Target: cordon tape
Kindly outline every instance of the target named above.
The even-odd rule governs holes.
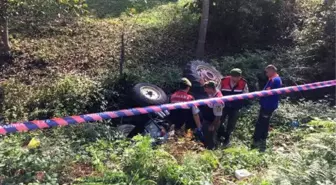
[[[0,126],[0,134],[3,135],[19,132],[25,132],[33,130],[42,129],[60,126],[74,125],[86,122],[92,122],[105,120],[122,117],[126,117],[157,112],[169,110],[188,108],[195,106],[208,105],[208,104],[219,103],[234,101],[238,100],[251,99],[268,96],[286,94],[295,92],[311,90],[329,87],[336,86],[336,80],[326,81],[313,83],[302,85],[287,87],[276,89],[260,91],[243,94],[222,97],[218,98],[204,99],[187,102],[168,104],[138,108],[125,109],[121,110],[106,112],[87,114],[83,115],[71,116],[60,118],[56,118],[44,120],[39,120],[29,121],[25,122],[13,123],[6,125]]]

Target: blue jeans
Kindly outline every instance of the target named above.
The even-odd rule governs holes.
[[[255,142],[266,141],[267,137],[268,137],[268,133],[269,129],[270,121],[272,115],[275,110],[273,109],[265,109],[261,108],[260,111],[258,120],[255,126],[255,129],[253,137],[254,141]]]

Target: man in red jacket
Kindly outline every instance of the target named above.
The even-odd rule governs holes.
[[[199,114],[199,109],[195,106],[190,109],[179,109],[173,110],[172,109],[170,118],[172,122],[175,126],[175,130],[180,130],[183,125],[185,124],[186,130],[191,129],[195,129],[196,127],[198,132],[202,131],[201,130],[201,124]],[[193,95],[188,94],[192,85],[190,81],[186,78],[182,78],[180,81],[179,88],[176,92],[171,95],[170,100],[171,103],[186,102],[195,100],[194,99]]]
[[[239,112],[242,107],[243,107],[244,101],[245,100],[235,100],[237,101],[227,102],[223,111],[222,122],[221,128],[218,131],[218,137],[224,137],[225,139],[223,144],[226,148],[230,143],[230,138],[231,134],[234,130],[239,116]],[[238,68],[237,68],[230,70],[230,75],[223,78],[221,82],[221,91],[223,95],[223,96],[238,95],[236,94],[248,93],[248,86],[246,81],[242,76],[242,70]],[[229,119],[228,120],[226,124],[225,123],[227,117]]]

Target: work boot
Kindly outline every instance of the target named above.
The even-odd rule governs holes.
[[[253,141],[253,143],[251,145],[251,149],[254,150],[255,149],[259,149],[260,147],[260,141]]]
[[[230,136],[229,138],[225,138],[224,143],[223,141],[223,146],[224,148],[228,148],[230,145]]]
[[[259,152],[263,152],[262,153],[266,151],[267,146],[266,145],[266,140],[262,140],[260,143],[259,150]]]

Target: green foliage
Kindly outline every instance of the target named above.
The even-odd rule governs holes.
[[[44,174],[44,181],[56,184],[60,176],[56,173],[63,168],[63,163],[70,162],[70,159],[74,157],[74,153],[70,145],[71,142],[69,137],[59,137],[53,134],[51,136],[54,138],[49,138],[42,135],[35,134],[41,141],[41,146],[36,149],[28,149],[24,143],[30,140],[31,136],[24,134],[20,135],[7,137],[0,143],[2,149],[0,153],[1,157],[0,163],[1,165],[0,170],[0,174],[4,179],[3,184],[14,184],[21,183],[38,182],[37,175],[39,172]]]
[[[225,172],[229,174],[233,174],[235,170],[241,169],[256,170],[260,170],[266,167],[267,167],[266,159],[265,156],[254,150],[250,151],[245,147],[240,147],[234,148],[235,147],[227,149],[226,149],[222,152],[220,157],[221,159],[221,164]]]
[[[109,164],[112,169],[119,166],[111,162],[121,159],[118,157],[129,144],[127,141],[120,140],[115,141],[118,137],[114,128],[101,124],[93,123],[80,125],[73,127],[61,128],[57,128],[47,131],[39,131],[31,133],[22,133],[18,135],[13,135],[2,137],[0,143],[1,148],[0,153],[0,174],[1,183],[6,184],[13,184],[38,182],[42,183],[61,184],[74,181],[76,176],[77,171],[76,167],[93,165],[98,171],[100,163]],[[40,141],[40,146],[34,149],[29,149],[26,144],[34,137]],[[93,170],[91,168],[83,170]],[[90,171],[84,173],[91,173]]]
[[[16,18],[20,17],[30,21],[33,20],[44,21],[51,20],[57,18],[65,17],[69,18],[69,15],[74,15],[74,14],[78,15],[84,13],[87,6],[85,3],[85,0],[58,0],[60,1],[47,0],[43,1],[39,0],[27,0],[23,1],[19,0],[9,0],[8,5],[7,14],[12,18]]]
[[[197,7],[192,1],[182,0],[177,2],[153,0],[149,1],[127,1],[87,0],[88,8],[83,1],[51,1],[31,0],[27,1],[10,1],[10,30],[14,61],[1,65],[1,78],[10,79],[4,82],[5,96],[4,108],[1,114],[5,116],[7,121],[38,119],[131,107],[133,102],[129,95],[132,86],[138,82],[150,82],[162,87],[169,94],[176,86],[176,80],[180,78],[182,69],[186,62],[192,60],[197,39],[199,12],[187,6]],[[259,108],[255,102],[250,108],[242,111],[234,136],[232,148],[200,152],[190,151],[183,155],[179,161],[169,152],[160,148],[152,148],[150,138],[138,136],[131,141],[121,139],[110,122],[96,123],[2,137],[0,141],[0,184],[38,183],[51,184],[170,184],[183,185],[224,184],[229,181],[233,181],[237,184],[335,184],[335,139],[333,134],[335,129],[335,108],[329,106],[327,102],[315,102],[304,100],[293,103],[287,100],[282,102],[271,122],[274,130],[270,134],[268,142],[269,152],[262,155],[255,151],[250,151],[246,147],[250,142]],[[208,58],[225,76],[231,68],[238,67],[242,69],[252,91],[262,87],[263,69],[266,64],[273,63],[279,67],[285,83],[315,81],[333,78],[335,23],[334,1],[326,1],[326,5],[316,0],[302,1],[236,0],[220,1],[214,0],[210,12],[207,46]],[[125,76],[116,77],[120,52],[120,35],[124,28],[127,33]],[[243,181],[235,182],[233,170],[245,168],[252,172],[255,176]],[[41,140],[41,146],[35,149],[27,149],[27,144],[33,136]],[[75,18],[87,9],[91,11],[90,17]],[[301,127],[295,129],[290,126],[292,121],[299,121]],[[87,171],[83,174],[73,174],[78,171]],[[90,167],[84,170],[80,166]]]
[[[120,141],[112,143],[109,142],[105,140],[99,140],[95,143],[90,145],[85,150],[89,153],[90,157],[91,158],[87,159],[92,161],[87,161],[92,163],[98,171],[103,172],[109,169],[113,169],[117,170],[121,168],[117,162],[117,160],[121,160],[120,156],[123,152],[124,149],[130,145],[127,141]]]
[[[138,175],[146,179],[150,179],[155,181],[158,177],[159,172],[163,170],[165,166],[176,163],[171,155],[166,152],[162,150],[153,150],[151,146],[151,138],[147,137],[137,136],[133,138],[136,142],[132,148],[132,146],[125,150],[124,157],[123,162],[124,160],[124,171],[131,176]]]
[[[328,102],[324,101],[315,102],[304,99],[296,103],[291,103],[288,101],[284,100],[274,116],[274,124],[277,125],[285,125],[289,126],[289,123],[293,121],[298,121],[302,124],[308,123],[310,121],[314,118],[316,117],[327,120],[327,119],[334,120],[336,119],[335,115],[336,111],[335,107],[328,106]]]
[[[112,2],[108,0],[86,0],[88,6],[92,13],[94,13],[97,17],[102,18],[111,17],[115,17],[119,16],[123,13],[129,11],[136,12],[134,13],[139,13],[147,9],[152,8],[156,6],[161,5],[168,2],[175,1],[177,0],[116,0]]]
[[[190,153],[185,155],[181,165],[169,165],[161,172],[159,180],[159,184],[189,184],[198,185],[207,183],[212,181],[211,174],[214,170],[218,167],[219,163],[218,159],[213,152],[206,151],[200,154],[195,155],[194,153]]]
[[[334,121],[326,121],[318,119],[316,119],[314,120],[309,122],[308,125],[309,125],[320,128],[324,128],[328,131],[331,132],[335,132],[336,130],[336,122]]]
[[[128,184],[179,184],[183,185],[187,184],[198,185],[203,184],[206,182],[211,182],[211,172],[218,167],[219,163],[218,159],[214,153],[207,151],[200,154],[189,154],[184,157],[182,164],[178,164],[173,156],[159,148],[154,150],[151,145],[151,138],[140,136],[133,137],[135,143],[123,145],[116,148],[110,144],[100,142],[87,148],[94,159],[95,165],[100,171],[104,172],[104,177],[91,177],[80,180],[80,183],[87,184],[94,183],[109,184],[113,183]],[[125,146],[127,146],[126,150],[120,149]]]
[[[213,0],[210,9],[210,17],[207,42],[212,53],[215,52],[216,54],[227,53],[231,51],[241,51],[241,49],[252,49],[261,48],[265,49],[274,44],[282,44],[286,41],[290,40],[289,36],[296,21],[295,16],[295,2],[288,0],[281,1],[277,0],[272,1],[268,0],[257,0],[253,1],[245,0],[228,0],[224,1],[220,0]],[[196,6],[191,4],[191,8],[198,12],[200,12],[202,1],[196,1]]]
[[[332,70],[335,66],[335,27],[336,5],[335,1],[318,1],[312,0],[308,2],[302,1],[301,0],[299,4],[300,8],[300,12],[302,23],[294,32],[295,36],[295,40],[299,47],[296,52],[298,53],[298,57],[297,61],[302,64],[309,68],[301,72],[306,73],[311,70],[315,70],[314,74],[319,78],[324,79],[334,79],[335,75],[334,70]]]
[[[8,121],[17,121],[27,119],[48,118],[52,116],[62,116],[83,113],[97,101],[99,102],[103,97],[98,92],[99,88],[99,84],[82,76],[72,76],[68,75],[59,78],[58,80],[45,83],[27,86],[19,82],[14,79],[6,81],[3,86],[5,92],[4,111],[3,115],[5,116]]]
[[[336,139],[334,135],[327,134],[314,134],[309,136],[302,145],[296,151],[292,153],[287,157],[288,163],[284,166],[280,163],[276,168],[278,169],[276,177],[274,179],[274,184],[334,184],[336,181],[336,176],[335,172],[336,168],[336,150],[334,141]]]

